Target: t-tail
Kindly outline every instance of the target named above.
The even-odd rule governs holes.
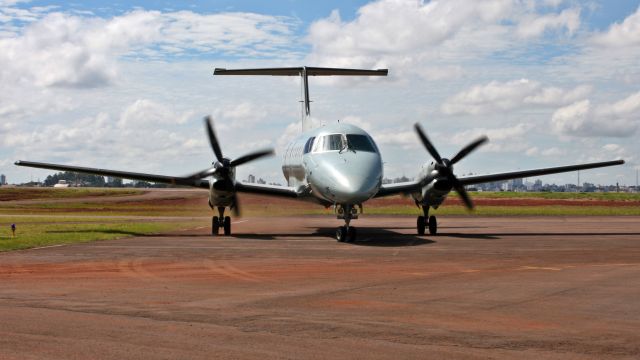
[[[300,76],[301,80],[302,126],[302,132],[311,129],[310,118],[310,103],[308,79],[309,76],[387,76],[389,69],[379,69],[375,70],[357,69],[331,68],[313,67],[300,67],[268,68],[246,69],[233,69],[215,68],[213,75],[260,75],[283,76]]]

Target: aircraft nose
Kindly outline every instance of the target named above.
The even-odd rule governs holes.
[[[343,154],[339,163],[335,164],[328,164],[325,172],[331,176],[332,180],[325,189],[329,198],[335,203],[348,204],[357,204],[365,201],[374,196],[380,187],[382,176],[382,164],[379,155],[374,153],[360,152],[356,154]]]

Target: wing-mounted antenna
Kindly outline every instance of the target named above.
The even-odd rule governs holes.
[[[388,69],[367,70],[363,69],[324,68],[320,67],[304,67],[268,68],[246,69],[231,69],[215,68],[213,75],[260,75],[283,76],[300,76],[302,88],[302,131],[306,131],[312,127],[309,121],[310,113],[310,103],[308,79],[309,76],[387,76]]]

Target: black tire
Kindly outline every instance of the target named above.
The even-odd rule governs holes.
[[[346,239],[347,235],[346,228],[344,227],[338,227],[336,231],[336,240],[339,242],[344,242]]]
[[[417,219],[417,231],[418,235],[424,235],[425,233],[425,229],[426,225],[425,218],[424,216],[419,216]]]
[[[224,231],[224,235],[227,236],[231,235],[231,220],[229,216],[226,216],[224,219],[224,225],[223,223]]]
[[[357,232],[355,227],[349,227],[348,231],[348,235],[347,242],[355,242],[357,238]]]
[[[436,235],[437,231],[437,221],[435,216],[430,216],[428,220],[428,224],[429,232],[431,235]]]
[[[219,220],[217,216],[213,216],[212,219],[212,234],[213,236],[217,236],[219,234],[219,230],[220,224]]]

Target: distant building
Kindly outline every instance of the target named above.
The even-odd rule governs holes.
[[[6,176],[4,174],[0,174],[0,186],[3,185],[7,185]]]
[[[536,179],[534,183],[532,188],[534,192],[535,191],[541,191],[543,187],[542,182],[540,179]]]
[[[511,183],[512,190],[516,191],[520,191],[525,190],[524,182],[522,178],[512,179],[512,185]]]
[[[255,183],[256,181],[255,176],[251,174],[247,176],[249,177],[248,178],[247,182],[250,183]]]
[[[596,187],[593,183],[584,182],[582,188],[582,192],[595,192],[597,188]]]

